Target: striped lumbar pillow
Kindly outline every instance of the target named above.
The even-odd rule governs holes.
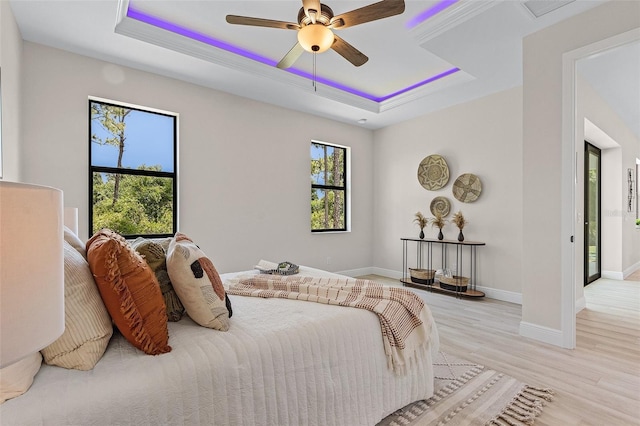
[[[113,330],[110,317],[99,293],[86,260],[72,245],[65,241],[64,246],[65,305],[65,331],[58,339],[41,351],[44,357],[45,363],[71,369],[86,370],[92,369],[102,356],[112,335]]]

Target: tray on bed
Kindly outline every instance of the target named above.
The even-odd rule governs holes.
[[[270,262],[262,260],[255,267],[261,274],[284,275],[293,275],[299,273],[299,266],[290,262],[286,261],[278,263]]]

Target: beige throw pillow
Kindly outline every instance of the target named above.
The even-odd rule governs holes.
[[[41,353],[37,352],[0,370],[0,404],[9,399],[14,398],[23,394],[31,387],[35,376],[41,367],[42,359]]]
[[[230,314],[226,304],[226,294],[222,282],[214,265],[189,237],[181,233],[177,233],[174,240],[170,243],[167,256],[167,270],[174,288],[186,310],[188,315],[197,323],[202,326],[223,331],[228,331]]]
[[[109,314],[103,302],[86,260],[72,245],[65,241],[64,246],[65,307],[65,331],[58,339],[41,351],[47,364],[54,365],[70,369],[85,370],[91,370],[100,359],[106,349],[113,332],[113,328]]]
[[[166,250],[160,242],[139,237],[131,243],[132,247],[142,256],[154,273],[158,282],[165,302],[168,321],[177,322],[182,318],[185,310],[171,283],[167,270],[166,261]]]
[[[145,260],[153,272],[155,272],[159,269],[164,268],[166,269],[166,251],[160,244],[142,237],[139,237],[131,243],[132,248],[142,256]]]

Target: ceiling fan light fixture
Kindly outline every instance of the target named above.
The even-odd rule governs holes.
[[[310,24],[301,28],[298,32],[298,41],[305,51],[313,53],[320,53],[324,52],[330,48],[334,42],[334,36],[332,31],[323,24]]]

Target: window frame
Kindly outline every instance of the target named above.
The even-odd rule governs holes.
[[[316,140],[311,140],[311,144],[328,146],[344,150],[343,161],[343,167],[344,173],[343,186],[314,184],[312,180],[311,187],[312,190],[318,189],[342,191],[344,192],[344,228],[316,229],[311,229],[312,234],[339,233],[350,232],[351,228],[351,202],[350,198],[351,192],[351,148],[347,146]],[[310,161],[314,159],[311,157]]]
[[[172,209],[173,213],[172,222],[172,233],[150,234],[122,234],[126,239],[134,239],[139,237],[148,238],[160,238],[173,237],[177,231],[178,227],[178,138],[179,114],[173,112],[97,97],[89,96],[87,104],[88,110],[88,141],[89,145],[88,156],[89,171],[88,176],[88,236],[94,235],[93,224],[93,213],[94,209],[93,200],[93,173],[107,173],[124,175],[169,178],[173,180],[172,203]],[[173,172],[146,170],[100,166],[94,166],[92,162],[92,150],[93,146],[91,130],[92,126],[92,120],[91,107],[92,103],[99,103],[110,106],[120,107],[143,112],[161,115],[173,118],[174,122],[173,131]]]

